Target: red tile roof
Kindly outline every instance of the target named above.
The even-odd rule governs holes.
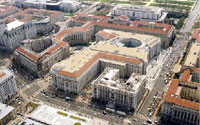
[[[37,61],[42,57],[47,54],[50,54],[54,52],[59,48],[64,46],[68,44],[64,42],[59,42],[57,45],[51,48],[45,53],[39,57],[38,57],[32,53],[27,51],[22,47],[17,48],[17,50],[15,51],[19,52],[28,58],[33,60],[36,61]]]
[[[197,84],[197,82],[194,82],[190,81],[190,76],[193,74],[190,74],[194,72],[199,74],[200,76],[200,68],[191,68],[193,69],[187,68],[189,69],[185,69],[182,73],[180,78],[179,81],[183,82],[187,82],[189,84]]]
[[[0,78],[4,77],[6,74],[5,72],[0,72]]]
[[[113,38],[117,36],[111,33],[106,32],[101,30],[102,31],[100,31],[96,34],[109,38]]]
[[[184,81],[185,82],[189,80],[190,76],[191,69],[186,69],[186,71],[185,69],[181,75],[180,81]]]
[[[129,18],[125,16],[118,16],[118,18],[123,20],[127,21]]]
[[[47,53],[50,53],[48,54],[52,53],[58,49],[68,44],[65,42],[59,42],[57,45],[49,49]]]
[[[198,29],[195,29],[192,35],[192,38],[196,40],[198,42],[200,42],[200,28],[196,28]]]
[[[20,47],[15,50],[18,52],[19,52],[28,58],[34,60],[34,61],[38,61],[38,57],[35,55],[27,51],[21,47]]]
[[[6,6],[2,5],[4,6],[0,6],[0,13],[5,13],[9,11],[16,10],[17,8],[13,6]]]
[[[96,25],[111,27],[114,27],[124,29],[128,29],[142,31],[151,32],[153,33],[168,34],[173,27],[173,25],[166,24],[162,23],[151,23],[144,21],[135,21],[131,22],[131,25],[129,26],[123,25],[119,25],[115,24],[105,23],[106,20],[110,18],[109,17],[99,16],[93,16],[93,18],[98,18],[99,20],[100,21],[93,23]],[[137,28],[138,24],[153,25],[151,26],[163,27],[163,29],[156,29],[150,28],[138,27]],[[78,20],[79,17],[89,17],[89,16],[85,14],[83,15],[77,15],[73,17],[74,22],[75,21]]]
[[[26,22],[34,20],[34,15],[44,15],[42,14],[47,13],[50,15],[46,15],[51,19],[54,18],[58,15],[63,14],[62,12],[54,11],[46,10],[42,10],[30,8],[28,9],[27,9],[23,11],[21,11],[13,15],[6,18],[5,20],[9,22],[16,20],[16,19],[23,22]],[[22,18],[17,18],[19,17],[24,17]]]
[[[165,97],[165,102],[173,103],[180,106],[186,107],[191,109],[198,110],[200,109],[200,103],[195,102],[188,100],[176,97],[177,96],[173,96],[171,95],[175,95],[176,92],[178,87],[179,81],[180,80],[177,80],[173,79],[171,83],[167,93]]]

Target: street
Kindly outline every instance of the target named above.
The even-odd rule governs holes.
[[[152,100],[154,95],[155,95],[157,91],[161,94],[164,90],[166,93],[167,89],[167,86],[169,86],[165,84],[165,78],[167,77],[166,75],[167,73],[171,74],[174,67],[177,62],[177,61],[181,55],[182,55],[184,51],[184,47],[187,45],[188,41],[187,42],[188,37],[189,37],[187,33],[192,31],[192,28],[197,18],[200,13],[200,1],[198,0],[195,7],[194,8],[191,12],[187,21],[181,32],[180,38],[175,39],[172,49],[171,53],[170,54],[166,60],[163,65],[163,67],[161,70],[160,77],[159,77],[154,81],[155,83],[153,87],[153,90],[149,93],[144,102],[138,113],[140,114],[135,114],[136,118],[141,120],[137,121],[145,121],[140,119],[143,118],[139,116],[141,115],[145,116],[147,112],[147,110],[150,104],[151,104],[151,100]],[[134,119],[135,117],[131,118]],[[142,123],[143,122],[139,123],[142,124]]]

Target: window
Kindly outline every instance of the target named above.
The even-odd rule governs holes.
[[[114,93],[111,93],[111,99],[114,99]]]

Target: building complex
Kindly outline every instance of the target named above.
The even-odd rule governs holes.
[[[0,96],[0,102],[5,103],[9,101],[16,93],[17,89],[16,82],[14,76],[14,75],[10,70],[6,69],[1,69],[0,72],[0,91],[1,89]]]
[[[160,38],[161,38],[161,46],[164,48],[168,47],[170,42],[172,42],[174,37],[174,26],[167,24],[155,23],[151,23],[143,21],[135,21],[131,22],[131,20],[129,25],[123,25],[123,23],[118,24],[112,23],[110,22],[112,21],[111,17],[85,15],[81,14],[83,15],[77,15],[72,18],[68,23],[69,28],[61,32],[57,35],[57,39],[66,38],[63,40],[70,43],[68,44],[74,45],[81,42],[83,43],[87,43],[93,39],[96,33],[101,30],[105,29],[109,29],[121,31],[150,35],[156,36]],[[120,18],[118,19],[124,20],[124,18]],[[69,27],[74,27],[72,28]]]
[[[0,47],[1,51],[9,51],[13,52],[15,49],[21,45],[21,41],[28,39],[36,38],[37,34],[46,33],[50,32],[53,28],[54,24],[58,21],[62,21],[64,20],[64,16],[63,13],[54,11],[50,11],[33,9],[27,9],[23,11],[21,11],[4,19],[4,21],[1,21],[0,28],[1,26],[0,37]]]
[[[81,92],[84,87],[107,67],[115,68],[119,69],[119,73],[121,77],[125,78],[129,77],[133,72],[141,74],[146,74],[146,67],[150,59],[159,54],[160,50],[161,43],[159,38],[154,36],[145,35],[139,34],[126,33],[121,31],[107,30],[107,32],[113,33],[116,37],[112,39],[105,41],[99,41],[96,45],[92,45],[78,53],[72,55],[67,59],[60,62],[54,65],[51,70],[52,75],[53,79],[53,85],[56,89],[68,92],[72,92],[77,94]],[[151,49],[156,49],[152,52]]]
[[[200,77],[200,73],[199,56],[200,52],[199,29],[196,29],[193,34],[192,37],[194,41],[193,41],[190,49],[185,60],[184,64],[181,69],[180,74],[180,78],[176,79],[173,79],[167,93],[165,97],[164,103],[162,105],[161,110],[162,118],[165,120],[175,122],[173,123],[186,124],[199,125],[200,120],[199,116],[200,104]]]

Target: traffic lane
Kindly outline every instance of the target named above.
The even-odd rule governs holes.
[[[96,117],[102,119],[109,121],[116,124],[120,123],[121,125],[123,122],[123,118],[118,115],[113,114],[111,113],[107,113],[107,115],[103,115],[103,110],[97,110],[97,109],[95,110],[83,105],[80,105],[80,104],[76,102],[77,103],[70,104],[67,102],[63,100],[61,100],[57,98],[52,98],[49,96],[47,97],[43,95],[38,95],[36,98],[43,101],[44,102],[50,103],[58,106],[63,107],[70,110],[83,113],[84,114],[85,114]]]

